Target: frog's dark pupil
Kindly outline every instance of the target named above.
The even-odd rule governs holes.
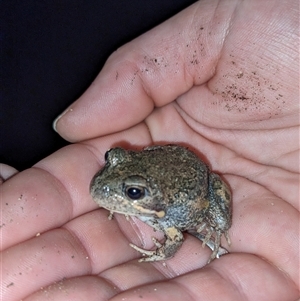
[[[130,199],[137,200],[141,198],[145,195],[144,191],[145,190],[140,188],[134,187],[129,187],[126,191],[127,195]]]

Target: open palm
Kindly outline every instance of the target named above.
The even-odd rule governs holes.
[[[82,97],[63,113],[55,125],[58,132],[68,140],[76,143],[60,150],[37,164],[32,168],[16,175],[1,185],[2,221],[2,284],[3,300],[164,300],[295,300],[299,294],[299,136],[298,11],[298,1],[225,1],[200,1],[165,23],[119,49],[111,56],[95,81]],[[230,232],[232,244],[228,249],[230,253],[205,266],[211,250],[201,248],[201,241],[187,234],[184,244],[172,259],[165,262],[139,263],[135,260],[141,255],[129,247],[129,242],[151,249],[153,230],[135,218],[127,221],[124,216],[116,215],[113,220],[108,220],[108,211],[98,208],[89,195],[89,184],[92,177],[103,164],[105,151],[113,146],[119,145],[133,148],[163,143],[176,143],[193,147],[211,166],[212,170],[222,174],[231,187],[233,198],[233,223]]]

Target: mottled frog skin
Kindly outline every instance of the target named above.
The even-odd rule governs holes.
[[[184,147],[176,145],[167,145],[165,146],[152,146],[139,151],[126,150],[119,147],[113,148],[106,152],[105,156],[106,164],[93,178],[90,187],[90,191],[93,198],[98,205],[110,211],[110,218],[115,212],[129,216],[135,216],[155,229],[164,233],[165,241],[161,244],[157,239],[152,238],[157,248],[153,250],[145,250],[130,244],[135,249],[145,256],[139,261],[154,261],[163,260],[173,257],[184,241],[182,231],[188,231],[203,241],[203,248],[206,244],[213,250],[208,262],[228,252],[220,246],[220,236],[224,235],[229,246],[230,242],[228,231],[232,222],[231,195],[228,187],[219,175],[211,172],[206,164],[202,161],[191,151]]]

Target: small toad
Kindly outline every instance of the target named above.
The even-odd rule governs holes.
[[[166,240],[162,243],[156,239],[152,238],[157,248],[153,250],[145,250],[134,245],[130,245],[145,256],[139,261],[154,261],[163,260],[173,257],[184,241],[182,231],[187,231],[203,241],[202,247],[206,245],[212,249],[212,253],[208,262],[228,252],[219,246],[223,233],[229,246],[230,244],[228,230],[231,226],[232,217],[231,194],[228,187],[219,175],[211,172],[206,164],[202,161],[191,151],[184,147],[176,145],[166,145],[164,146],[152,146],[139,151],[126,150],[119,147],[113,148],[106,152],[105,156],[106,164],[94,177],[91,182],[90,191],[93,198],[98,205],[110,211],[110,219],[115,212],[128,216],[135,216],[155,229],[164,233]]]

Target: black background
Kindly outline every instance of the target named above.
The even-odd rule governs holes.
[[[8,164],[20,170],[27,168],[61,147],[67,144],[52,128],[52,122],[63,110],[83,93],[99,72],[109,55],[120,46],[159,24],[196,1],[180,0],[141,0],[123,1],[119,0],[107,1],[64,1],[60,0],[46,1],[29,0],[23,1],[7,0],[0,3],[1,41],[0,148],[0,162]]]

